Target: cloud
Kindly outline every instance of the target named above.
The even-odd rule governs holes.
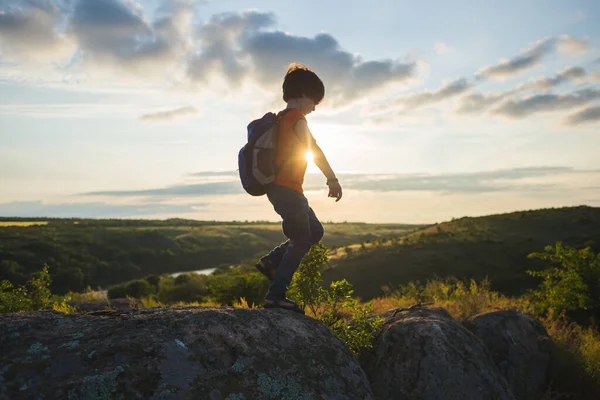
[[[536,78],[527,83],[518,84],[515,88],[500,92],[484,94],[472,94],[464,96],[460,99],[460,104],[456,111],[459,114],[477,114],[485,111],[495,104],[512,96],[527,91],[548,91],[555,87],[567,82],[583,82],[585,77],[587,76],[587,72],[582,67],[567,67],[560,71],[552,77],[542,77]]]
[[[353,174],[337,174],[340,181],[345,189],[382,192],[399,191],[414,191],[479,193],[528,188],[530,190],[543,190],[548,189],[548,185],[527,185],[519,181],[531,178],[543,177],[562,174],[575,174],[580,172],[567,167],[530,167],[468,173],[440,174],[401,174],[393,173],[389,174],[375,173]],[[242,188],[236,171],[218,172],[220,177],[229,178],[229,181],[177,185],[161,188],[138,190],[114,191],[100,191],[82,194],[86,196],[138,197],[192,197],[216,195],[228,195],[245,193]],[[321,190],[325,188],[321,174],[306,174],[304,187],[305,191]],[[216,172],[201,172],[193,175],[204,177],[211,176]]]
[[[168,204],[158,203],[136,204],[111,204],[98,202],[80,203],[48,203],[40,201],[25,201],[21,202],[0,203],[0,215],[19,217],[42,217],[65,218],[77,217],[82,218],[119,218],[158,215],[177,214],[197,212],[199,208],[205,208],[209,203],[185,204]]]
[[[202,172],[197,172],[189,174],[192,176],[201,177],[226,176],[230,176],[233,177],[238,176],[237,172],[233,171],[200,171]]]
[[[600,82],[600,72],[597,72],[590,74],[590,81],[595,82]]]
[[[187,107],[182,107],[171,110],[157,112],[145,114],[139,117],[139,120],[144,121],[150,122],[165,121],[170,121],[181,117],[199,113],[196,108],[189,106],[185,106]]]
[[[236,181],[228,181],[226,182],[213,182],[194,184],[189,184],[175,185],[163,188],[159,188],[138,190],[108,191],[100,191],[84,193],[85,196],[102,196],[125,197],[141,197],[184,196],[223,195],[245,193],[240,183]]]
[[[537,113],[544,112],[562,110],[573,108],[585,105],[590,102],[595,100],[600,99],[600,89],[583,89],[570,94],[539,94],[530,96],[523,99],[513,100],[507,101],[494,111],[495,113],[517,119],[523,118]]]
[[[63,61],[73,52],[72,43],[60,28],[64,23],[66,18],[63,2],[50,0],[13,0],[9,1],[0,1],[0,52],[7,61],[14,61],[15,57],[37,62],[50,60]]]
[[[567,35],[562,35],[558,37],[557,44],[557,49],[560,53],[567,54],[578,55],[587,53],[590,47],[587,39],[575,39]]]
[[[453,50],[452,49],[447,43],[443,42],[439,42],[435,44],[434,49],[435,53],[440,55],[448,53]]]
[[[395,100],[393,104],[375,105],[369,107],[369,111],[373,113],[387,112],[400,106],[400,114],[403,114],[404,112],[440,102],[459,95],[471,89],[473,85],[464,78],[460,78],[443,85],[438,90],[420,92],[401,97]],[[385,116],[379,116],[370,120],[376,124],[384,124],[390,120]]]
[[[413,60],[385,59],[367,60],[347,50],[329,33],[321,33],[312,37],[289,34],[277,29],[275,14],[255,11],[217,14],[202,22],[194,15],[196,3],[192,0],[160,0],[160,5],[154,13],[147,13],[135,0],[17,0],[16,7],[12,1],[0,0],[0,11],[0,49],[8,54],[13,47],[22,49],[22,55],[46,51],[48,65],[56,63],[54,47],[50,44],[66,42],[72,43],[68,64],[60,66],[62,74],[75,74],[87,80],[98,79],[99,72],[121,77],[123,72],[128,72],[127,78],[162,78],[181,86],[197,88],[223,82],[233,90],[239,90],[240,84],[251,83],[271,91],[279,86],[289,63],[298,62],[306,64],[320,75],[327,87],[327,104],[332,106],[345,105],[353,100],[391,84],[404,82],[416,76],[418,67],[424,63]],[[26,64],[26,59],[20,57],[19,61]]]
[[[336,39],[328,33],[322,33],[312,37],[298,36],[272,29],[275,24],[274,14],[249,11],[240,14],[230,13],[216,15],[198,29],[201,52],[190,60],[188,67],[188,74],[194,81],[207,82],[215,72],[221,73],[235,85],[247,79],[259,82],[262,86],[271,88],[280,87],[287,65],[293,62],[299,62],[305,64],[315,71],[323,80],[326,86],[326,95],[328,104],[339,105],[394,82],[403,82],[416,76],[417,62],[405,62],[387,59],[367,61],[356,55],[343,49]]]
[[[566,82],[583,82],[587,74],[584,68],[578,67],[567,67],[559,72],[553,77],[538,78],[529,84],[529,88],[536,89],[542,91],[550,90],[556,86]]]
[[[82,59],[90,67],[100,65],[112,67],[117,66],[129,72],[162,72],[175,65],[188,49],[193,4],[191,0],[179,0],[168,2],[158,9],[154,21],[149,21],[141,9],[129,0],[76,0],[70,20],[69,32],[77,41]]]
[[[458,108],[457,108],[456,112],[460,114],[475,114],[483,112],[490,108],[493,105],[521,91],[521,88],[517,88],[502,92],[485,94],[473,94],[462,97]]]
[[[569,116],[563,121],[565,125],[573,126],[576,125],[592,123],[600,121],[600,107],[596,106],[597,107],[588,107]]]
[[[540,64],[543,57],[557,51],[570,54],[577,54],[588,51],[589,46],[586,40],[581,40],[564,35],[558,37],[542,40],[537,42],[532,46],[523,50],[517,55],[507,60],[502,60],[497,64],[481,68],[476,74],[477,79],[504,79],[509,78],[534,67]]]

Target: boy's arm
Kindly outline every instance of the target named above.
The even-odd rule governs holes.
[[[342,190],[337,178],[326,157],[321,148],[317,145],[316,141],[312,135],[305,120],[301,119],[294,125],[294,129],[301,140],[305,140],[308,145],[308,149],[312,152],[315,164],[320,169],[327,179],[327,184],[329,187],[329,197],[333,197],[336,198],[336,202],[340,200],[342,196]]]

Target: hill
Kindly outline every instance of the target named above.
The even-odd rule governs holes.
[[[400,238],[338,249],[333,252],[330,268],[323,272],[325,283],[345,278],[354,286],[355,294],[365,300],[382,295],[381,287],[385,285],[393,287],[413,281],[424,282],[437,276],[481,280],[487,277],[491,280],[493,289],[509,295],[517,295],[536,285],[538,281],[527,275],[525,270],[541,268],[539,261],[527,259],[527,255],[533,252],[542,251],[545,246],[554,244],[559,241],[574,247],[591,246],[596,253],[600,248],[600,208],[578,207],[525,211],[480,217],[467,217],[433,225]]]
[[[104,287],[149,275],[206,269],[237,264],[247,261],[251,262],[285,239],[279,224],[262,222],[223,222],[174,219],[170,220],[52,219],[40,219],[0,218],[0,281],[6,279],[16,284],[24,284],[32,272],[39,271],[45,262],[49,266],[53,282],[52,293],[62,294],[68,291],[82,291],[87,285]],[[393,237],[406,234],[422,227],[417,225],[340,223],[326,224],[327,236],[324,243],[329,247],[344,246],[361,241]]]

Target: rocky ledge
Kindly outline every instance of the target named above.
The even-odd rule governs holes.
[[[106,311],[67,315],[52,311],[0,315],[0,399],[62,399],[75,400],[110,399],[305,400],[429,399],[538,399],[546,388],[551,345],[545,331],[536,321],[515,312],[488,313],[472,318],[463,325],[456,321],[444,310],[423,308],[399,309],[382,314],[386,321],[371,350],[361,355],[359,361],[320,321],[284,310],[249,310],[245,309],[183,307],[127,311]]]

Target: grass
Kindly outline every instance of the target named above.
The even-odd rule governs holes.
[[[40,225],[48,225],[48,221],[0,221],[0,227],[13,227],[11,226],[20,227],[24,227]]]
[[[594,326],[584,327],[568,321],[563,316],[552,319],[543,317],[539,318],[556,345],[551,362],[550,385],[543,400],[571,400],[596,399],[600,384],[600,331]],[[428,306],[445,308],[457,321],[463,321],[471,317],[484,312],[512,309],[529,315],[533,310],[531,299],[527,296],[509,297],[490,289],[490,282],[484,281],[479,283],[472,280],[468,282],[447,279],[445,280],[432,280],[423,285],[412,283],[394,290],[386,289],[387,295],[373,299],[373,310],[377,313],[400,307],[408,307],[415,304],[426,302]]]

